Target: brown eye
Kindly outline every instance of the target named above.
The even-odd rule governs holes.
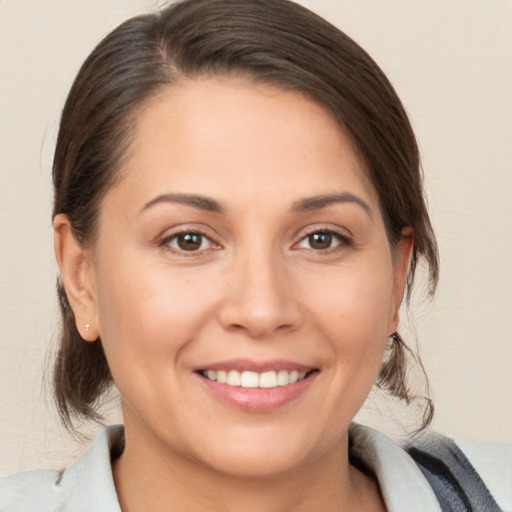
[[[202,244],[203,236],[199,234],[195,233],[184,233],[186,234],[181,234],[176,237],[177,246],[181,249],[185,251],[195,251],[200,249]]]
[[[162,245],[168,246],[176,252],[193,252],[217,247],[206,235],[196,232],[184,232],[182,233],[178,233],[163,240]]]
[[[351,240],[347,237],[336,232],[327,230],[323,231],[320,230],[312,232],[304,237],[300,241],[296,246],[298,248],[321,252],[320,251],[334,250],[337,248],[341,249],[344,247],[348,247],[352,245]]]
[[[320,250],[331,248],[333,239],[332,233],[322,232],[311,233],[308,237],[307,236],[310,248]]]

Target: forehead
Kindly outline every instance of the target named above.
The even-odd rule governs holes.
[[[350,138],[330,112],[304,95],[269,86],[231,78],[206,78],[183,81],[160,91],[138,111],[135,117],[135,133],[122,167],[123,181],[131,182],[137,194],[149,196],[165,192],[215,194],[233,201],[235,193],[238,197],[272,195],[279,191],[283,200],[287,196],[324,194],[348,187],[363,193],[372,200],[376,200],[376,192],[367,178]]]

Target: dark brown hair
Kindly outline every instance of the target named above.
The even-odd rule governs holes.
[[[94,243],[100,201],[119,176],[119,170],[131,140],[138,110],[161,90],[186,78],[205,76],[236,76],[305,94],[325,107],[350,134],[366,171],[377,192],[390,243],[396,245],[405,226],[414,229],[414,247],[407,282],[407,301],[410,297],[416,268],[421,257],[429,266],[430,294],[434,291],[438,277],[437,248],[423,195],[418,147],[404,108],[387,78],[367,53],[341,31],[305,8],[286,0],[189,0],[172,4],[161,12],[132,18],[107,35],[86,60],[76,77],[63,110],[53,166],[53,176],[55,193],[53,215],[66,214],[70,220],[75,238],[84,248]],[[100,339],[94,344],[84,342],[79,333],[61,281],[58,286],[63,325],[54,376],[54,390],[61,417],[70,429],[74,418],[100,419],[97,407],[99,399],[112,382]],[[405,369],[407,346],[395,335],[376,384],[396,397],[409,401],[414,398],[408,389]],[[423,425],[427,425],[432,415],[432,404],[427,400]]]

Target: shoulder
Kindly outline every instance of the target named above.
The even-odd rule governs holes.
[[[377,480],[384,500],[388,510],[424,512],[440,512],[439,503],[433,490],[413,459],[404,449],[379,431],[362,425],[352,424],[349,431],[350,447],[350,460],[353,465],[366,472],[372,473]]]
[[[353,424],[350,430],[351,452],[365,467],[376,475],[388,508],[392,510],[438,511],[443,510],[475,510],[493,512],[501,510],[512,512],[512,447],[454,441],[441,435],[429,432],[404,446],[400,446],[383,434],[373,429]]]
[[[14,511],[31,510],[48,510],[44,503],[50,491],[56,487],[61,475],[58,471],[46,470],[32,470],[13,475],[0,479],[0,510],[8,512]]]
[[[492,495],[501,506],[503,510],[512,512],[512,445],[504,445],[477,443],[473,442],[456,440],[455,442],[465,455],[475,470],[480,476]]]
[[[4,478],[0,480],[0,512],[24,512],[29,510],[35,512],[90,512],[100,510],[107,512],[121,512],[116,495],[111,468],[111,453],[119,451],[123,441],[123,432],[122,427],[116,426],[105,429],[76,461],[62,472],[51,470],[39,470],[27,471]]]
[[[429,432],[405,448],[415,461],[435,491],[441,503],[456,503],[460,506],[469,504],[477,510],[488,511],[503,510],[512,511],[512,447],[504,445],[494,445],[462,441],[456,441],[436,433]]]

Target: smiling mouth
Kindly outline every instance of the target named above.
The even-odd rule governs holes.
[[[269,389],[287,386],[302,381],[318,370],[303,371],[291,370],[267,371],[263,372],[228,370],[199,370],[199,374],[210,381],[228,385],[233,387],[253,389]]]

